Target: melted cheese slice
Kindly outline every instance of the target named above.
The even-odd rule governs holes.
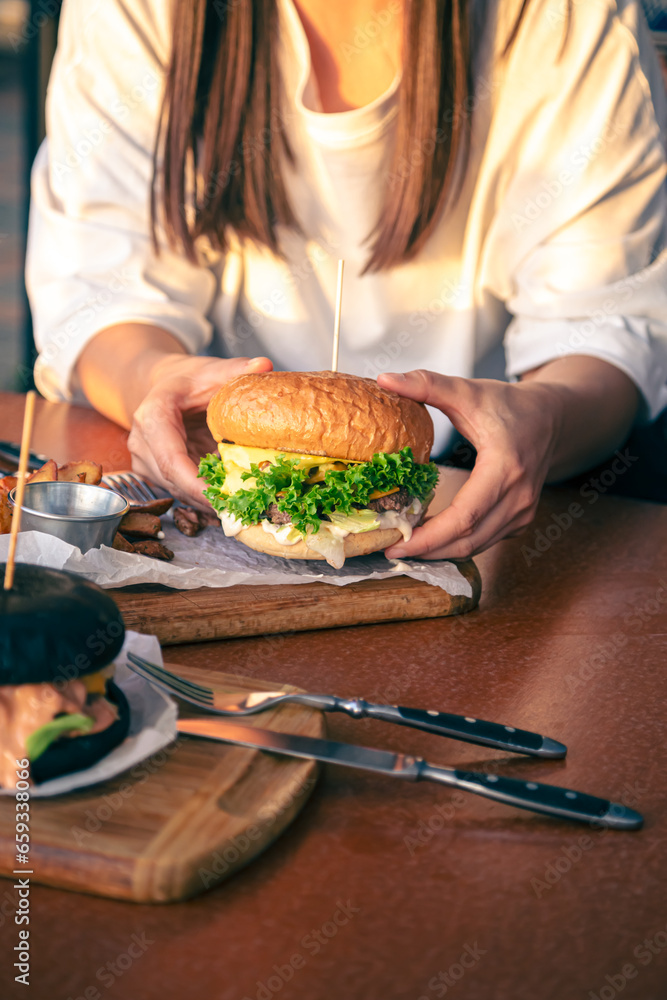
[[[104,695],[106,691],[107,678],[113,675],[113,669],[110,674],[106,667],[105,670],[86,675],[80,678],[85,687],[88,694],[95,694]]]
[[[280,458],[298,461],[300,467],[306,469],[316,466],[328,466],[332,468],[343,465],[360,464],[353,461],[286,451],[259,448],[219,442],[218,449],[226,473],[224,488],[225,493],[232,494],[242,489],[251,489],[257,484],[253,478],[242,480],[242,473],[250,470],[251,464],[259,464],[267,461],[275,465]],[[317,481],[318,473],[311,481]]]

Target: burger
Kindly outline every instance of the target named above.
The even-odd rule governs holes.
[[[208,404],[207,424],[218,445],[219,455],[208,455],[200,463],[200,476],[208,483],[204,494],[219,515],[224,532],[256,550],[285,558],[326,560],[332,567],[342,568],[346,557],[363,555],[384,549],[402,538],[408,540],[430,503],[438,476],[436,465],[428,460],[433,441],[433,424],[425,406],[385,389],[370,379],[332,372],[266,372],[236,376],[221,387]]]
[[[113,660],[123,645],[125,631],[122,617],[114,601],[94,584],[71,574],[26,564],[16,564],[13,588],[0,592],[0,788],[14,788],[22,762],[28,761],[31,782],[38,784],[61,775],[89,768],[124,740],[129,730],[130,712],[126,698],[113,680]]]

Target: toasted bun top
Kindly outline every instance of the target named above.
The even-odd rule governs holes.
[[[65,572],[27,564],[16,564],[13,588],[8,591],[0,591],[0,685],[15,685],[27,683],[50,683],[60,680],[73,680],[101,669],[115,659],[123,644],[125,630],[121,613],[112,598],[96,585],[79,576]],[[4,574],[4,564],[0,564],[0,579]]]
[[[210,401],[207,413],[208,426],[216,441],[227,441],[242,445],[359,461],[370,461],[376,452],[397,452],[409,445],[417,462],[428,462],[433,442],[433,423],[425,406],[383,388],[371,379],[327,371],[321,372],[277,372],[255,373],[237,376],[222,386]]]

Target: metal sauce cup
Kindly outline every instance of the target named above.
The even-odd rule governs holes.
[[[21,530],[36,530],[53,535],[79,548],[82,552],[105,545],[111,546],[122,517],[131,508],[126,499],[118,493],[103,487],[83,483],[63,482],[31,482],[25,485],[21,519]],[[16,488],[9,493],[10,504],[15,507]]]

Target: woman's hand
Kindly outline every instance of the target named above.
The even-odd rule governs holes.
[[[410,542],[393,545],[385,553],[390,558],[417,556],[433,559],[447,558],[462,559],[483,551],[502,539],[520,534],[533,519],[542,487],[547,477],[559,439],[564,400],[557,386],[531,381],[511,384],[498,381],[450,377],[420,370],[401,375],[380,375],[377,382],[405,396],[435,406],[448,416],[456,428],[477,449],[477,460],[469,479],[452,500],[450,506],[416,529]]]
[[[205,411],[211,397],[224,382],[239,374],[272,370],[272,362],[266,358],[219,359],[206,357],[193,357],[178,353],[165,355],[151,369],[151,387],[134,413],[128,444],[132,457],[132,469],[166,488],[174,496],[205,510],[208,506],[202,495],[204,485],[197,475],[198,460],[217,446],[206,426]]]

